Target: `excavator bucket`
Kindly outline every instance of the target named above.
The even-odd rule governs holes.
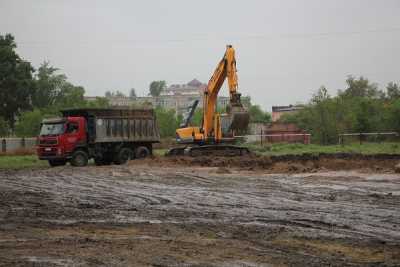
[[[248,111],[246,110],[242,107],[232,107],[230,112],[231,122],[230,129],[237,131],[239,131],[246,130],[248,126],[250,117]]]
[[[241,94],[237,93],[234,93],[231,98],[231,102],[228,108],[227,107],[227,111],[230,121],[230,127],[228,127],[232,130],[239,131],[246,130],[248,126],[250,118],[248,111],[244,108],[240,100]]]

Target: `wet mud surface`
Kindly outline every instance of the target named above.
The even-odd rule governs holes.
[[[250,159],[215,159],[222,165],[216,165],[200,159],[157,159],[134,161],[129,165],[75,168],[69,166],[31,170],[0,171],[0,266],[400,266],[400,175],[395,173],[392,168],[397,159],[376,159],[356,164],[356,159],[328,160],[270,159],[263,165]],[[247,160],[247,169],[241,166]],[[352,160],[353,169],[347,168]],[[347,161],[340,165],[340,160]]]

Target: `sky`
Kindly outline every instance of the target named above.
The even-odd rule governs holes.
[[[239,85],[239,91],[244,95],[249,95],[254,103],[269,111],[273,105],[286,105],[307,102],[315,91],[324,84],[332,95],[346,86],[345,81],[348,75],[363,76],[383,88],[391,81],[400,82],[400,0],[227,0],[145,0],[116,0],[112,1],[90,0],[0,0],[0,34],[10,33],[15,36],[20,56],[29,61],[37,68],[43,61],[48,61],[66,75],[72,84],[85,86],[87,96],[102,95],[108,90],[119,90],[128,94],[133,87],[139,96],[147,95],[150,82],[154,80],[166,80],[167,84],[186,83],[194,78],[207,83],[224,52],[226,44],[232,44],[236,50]],[[221,90],[221,95],[229,95],[226,83]]]

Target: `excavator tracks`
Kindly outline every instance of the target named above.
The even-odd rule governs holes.
[[[235,156],[241,156],[250,154],[249,148],[232,145],[204,145],[202,146],[195,146],[179,147],[171,148],[166,154],[166,156],[188,156],[192,157],[209,156],[222,156],[226,157]]]

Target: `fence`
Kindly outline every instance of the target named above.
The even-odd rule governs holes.
[[[373,141],[378,142],[382,141],[382,138],[386,138],[386,139],[391,137],[398,141],[399,133],[395,132],[377,132],[373,133],[349,133],[339,134],[339,144],[344,145],[346,137],[359,139],[358,140],[361,145],[363,141]],[[373,140],[370,140],[372,136]]]
[[[268,143],[297,143],[310,144],[310,140],[311,134],[302,133],[298,134],[290,133],[284,133],[280,134],[264,134],[254,135],[234,136],[238,138],[244,138],[247,142],[251,143],[254,142],[260,142],[261,145]]]
[[[11,153],[23,150],[34,150],[35,147],[37,143],[37,139],[35,138],[1,138],[1,148],[0,152],[3,153]]]

